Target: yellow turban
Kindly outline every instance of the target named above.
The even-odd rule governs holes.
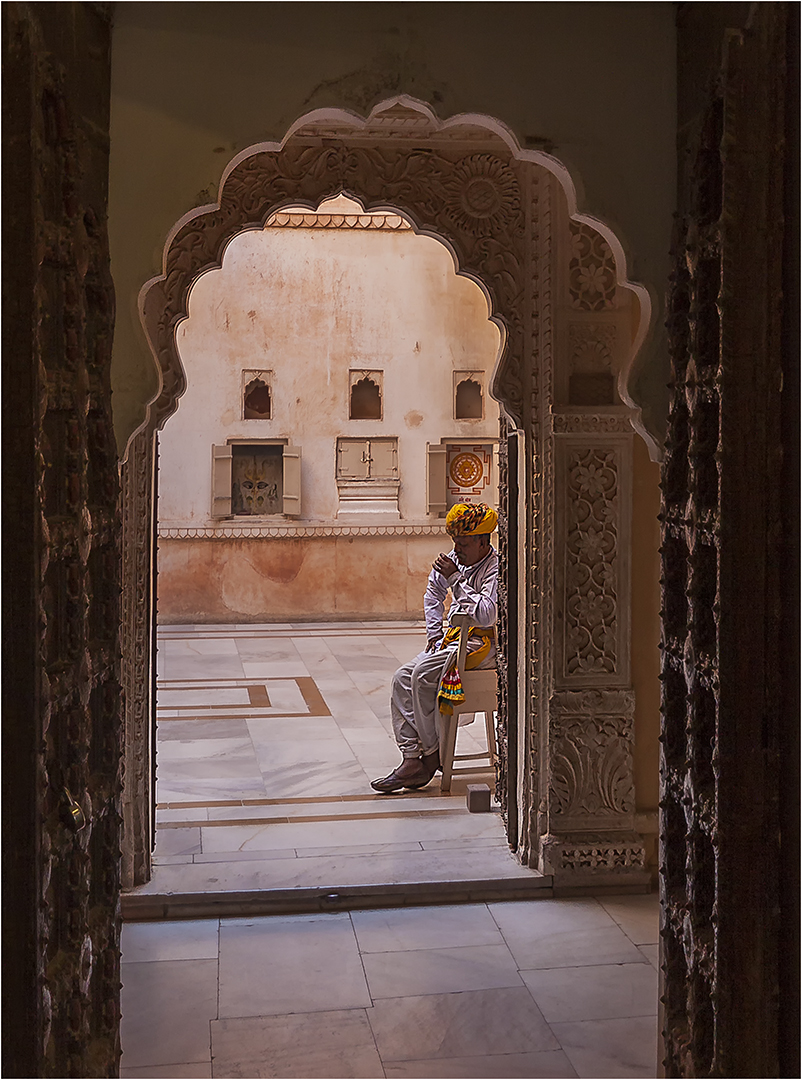
[[[451,536],[490,534],[495,530],[498,518],[495,510],[483,503],[473,504],[457,503],[448,511],[445,522],[446,532]]]

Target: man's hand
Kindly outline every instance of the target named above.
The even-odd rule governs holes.
[[[434,569],[447,578],[459,570],[452,559],[443,553],[440,553],[432,565]]]
[[[438,637],[429,638],[425,651],[427,653],[437,651],[441,638],[440,636],[436,636]]]

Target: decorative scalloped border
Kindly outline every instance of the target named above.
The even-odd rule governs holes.
[[[213,540],[263,538],[338,537],[391,536],[395,535],[414,536],[433,536],[445,535],[445,525],[388,525],[313,526],[195,527],[160,527],[158,533],[159,539],[204,539]]]

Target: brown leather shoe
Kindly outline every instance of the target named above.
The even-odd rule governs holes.
[[[434,774],[430,772],[420,759],[407,759],[387,776],[371,782],[371,787],[381,793],[391,793],[404,789],[417,790],[428,784]]]
[[[421,760],[429,775],[430,779],[439,771],[441,771],[442,767],[439,754],[439,749],[436,749],[427,754],[423,755]]]

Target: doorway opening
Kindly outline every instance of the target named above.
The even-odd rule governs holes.
[[[197,278],[175,339],[188,386],[159,437],[159,690],[155,879],[162,892],[220,890],[233,878],[254,888],[288,888],[318,881],[326,864],[332,885],[516,876],[499,813],[468,815],[465,803],[467,781],[496,784],[482,721],[460,729],[458,753],[475,755],[475,773],[441,795],[437,777],[424,791],[387,798],[372,793],[369,780],[389,772],[400,756],[392,735],[389,701],[392,672],[424,649],[423,596],[431,563],[452,545],[444,530],[445,512],[456,502],[498,503],[499,408],[488,390],[503,340],[481,288],[456,274],[451,254],[438,240],[417,234],[403,215],[370,211],[341,194],[310,209],[286,206],[259,229],[241,232],[229,242],[220,267]]]
[[[366,121],[336,110],[321,110],[298,121],[283,143],[251,147],[232,160],[223,178],[219,203],[192,211],[175,226],[165,248],[165,273],[142,288],[141,315],[161,371],[163,385],[146,426],[132,443],[145,462],[152,459],[151,434],[161,428],[187,386],[175,339],[188,315],[190,291],[202,275],[221,266],[226,247],[243,230],[260,230],[271,216],[297,205],[314,212],[327,198],[345,193],[365,210],[399,214],[421,235],[434,237],[452,253],[455,267],[484,291],[504,345],[481,402],[484,411],[491,395],[502,407],[498,462],[501,564],[499,618],[499,794],[510,844],[523,864],[572,887],[573,882],[647,883],[645,831],[636,820],[635,768],[657,792],[656,762],[658,685],[649,650],[638,645],[658,633],[656,541],[652,565],[638,570],[633,541],[638,520],[651,520],[651,505],[633,503],[633,491],[658,490],[654,470],[644,472],[645,448],[633,449],[633,428],[644,433],[627,391],[629,372],[649,325],[651,308],[647,290],[626,280],[624,252],[611,230],[577,211],[574,189],[566,170],[549,155],[521,149],[504,126],[486,117],[468,116],[441,122],[422,104],[403,97],[377,106]],[[365,513],[367,502],[385,521],[402,512],[391,468],[371,478],[376,453],[387,466],[395,451],[366,430],[337,445],[338,514]],[[367,379],[378,389],[384,417],[390,397],[374,363],[360,359],[352,371],[353,386]],[[263,358],[254,361],[271,390],[271,418],[278,403],[270,369]],[[446,477],[446,452],[432,458],[431,476]],[[284,466],[302,460],[282,436]],[[452,388],[475,381],[467,363]],[[288,550],[286,573],[292,577],[297,556]],[[384,422],[350,417],[349,424],[365,426]],[[226,477],[226,454],[220,454],[220,472]],[[357,457],[368,475],[353,472]]]

